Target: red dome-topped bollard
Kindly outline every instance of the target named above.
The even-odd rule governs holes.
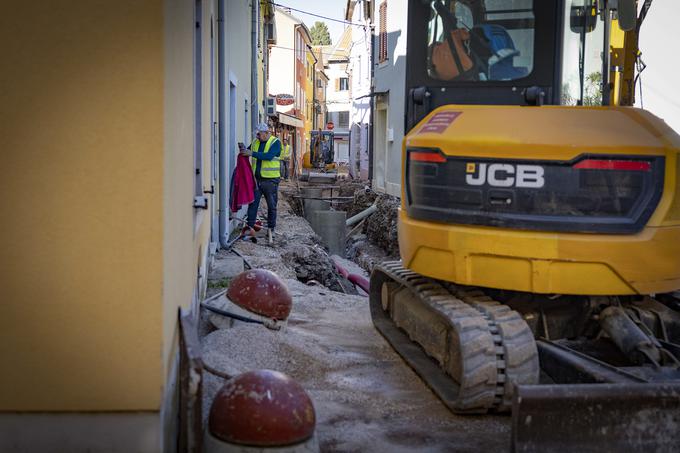
[[[216,307],[235,315],[231,318],[211,314],[210,321],[218,328],[231,328],[239,318],[245,318],[263,323],[267,328],[278,329],[284,326],[292,308],[292,297],[286,284],[278,275],[270,271],[262,269],[251,269],[237,275],[230,283],[226,296],[222,296],[213,302]]]
[[[206,453],[271,451],[291,453],[304,452],[318,452],[318,445],[314,434],[316,419],[312,401],[301,386],[285,374],[269,370],[259,370],[245,373],[230,379],[217,393],[211,406],[205,448]]]
[[[247,311],[272,319],[281,321],[287,319],[292,308],[292,297],[286,284],[274,273],[268,270],[260,269],[251,269],[236,276],[231,282],[226,295],[231,301]]]

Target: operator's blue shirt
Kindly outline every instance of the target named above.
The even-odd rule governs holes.
[[[272,143],[270,147],[269,152],[265,153],[262,151],[255,152],[254,150],[252,153],[252,157],[257,159],[256,164],[255,174],[256,178],[261,178],[261,161],[272,161],[275,157],[279,157],[281,152],[281,142],[277,139]],[[264,150],[264,146],[266,142],[260,142],[260,149]],[[247,149],[251,149],[250,145]]]

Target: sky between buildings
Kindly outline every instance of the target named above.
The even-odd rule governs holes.
[[[344,20],[344,16],[346,4],[346,0],[276,0],[275,3],[285,6],[340,20]],[[327,20],[302,13],[298,11],[291,11],[292,14],[302,20],[310,30],[316,21],[321,21],[326,23],[331,37],[332,43],[336,43],[343,31],[344,25],[338,22]]]
[[[642,84],[642,97],[643,107],[666,121],[676,132],[680,133],[680,90],[677,85],[678,77],[680,73],[680,60],[677,55],[680,38],[680,0],[657,0],[652,3],[650,11],[641,29],[640,46],[642,53],[642,59],[647,66],[641,76]],[[641,101],[639,89],[636,95],[636,105],[640,107]]]

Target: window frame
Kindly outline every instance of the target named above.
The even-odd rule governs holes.
[[[555,44],[562,41],[557,39],[557,34],[562,32],[559,16],[556,10],[558,2],[547,2],[543,0],[533,0],[534,28],[534,53],[532,70],[526,77],[510,80],[487,80],[483,81],[455,80],[446,81],[432,77],[428,74],[427,61],[429,38],[428,40],[429,14],[431,3],[423,4],[415,2],[413,11],[409,11],[408,20],[409,33],[407,39],[408,55],[425,55],[421,65],[418,61],[411,60],[407,66],[407,78],[409,86],[419,86],[472,87],[545,86],[552,86],[555,80],[555,68],[557,59],[561,58],[561,53]]]
[[[338,128],[347,129],[349,128],[350,120],[350,112],[351,111],[348,110],[344,111],[338,111],[337,114],[338,122],[337,120],[338,125],[337,126]],[[346,117],[346,121],[343,121],[343,115],[347,116]]]

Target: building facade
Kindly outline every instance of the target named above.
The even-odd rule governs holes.
[[[335,162],[348,165],[351,177],[358,177],[357,173],[349,162],[349,131],[351,102],[349,76],[348,72],[349,54],[351,43],[351,29],[347,27],[335,45],[329,48],[323,48],[324,68],[329,80],[326,95],[326,101],[328,110],[327,121],[333,124],[334,138]]]
[[[322,48],[326,46],[314,46],[314,52],[316,57],[314,90],[314,101],[315,129],[326,129],[327,123],[327,114],[326,93],[329,79],[324,69],[323,52]]]
[[[305,60],[305,124],[307,145],[311,144],[311,139],[310,135],[311,131],[317,127],[316,123],[315,106],[315,91],[316,69],[317,58],[311,46],[311,36],[310,38],[310,42],[306,43]]]
[[[280,137],[288,138],[291,145],[291,174],[299,174],[302,168],[303,156],[308,148],[309,132],[312,122],[307,120],[308,74],[308,54],[310,50],[311,37],[307,28],[300,20],[284,9],[276,7],[275,14],[276,44],[270,46],[269,55],[268,94],[275,99],[276,111],[272,119],[275,123]]]
[[[244,46],[242,36],[251,36],[251,24],[270,3],[220,0],[123,0],[115,2],[77,0],[52,4],[29,2],[13,4],[12,13],[0,17],[0,43],[12,69],[0,72],[0,97],[0,177],[2,210],[8,214],[0,244],[0,296],[5,309],[0,319],[0,357],[7,366],[0,375],[0,451],[78,451],[181,451],[178,396],[179,334],[178,312],[195,317],[206,287],[206,277],[212,253],[225,242],[231,229],[228,212],[229,178],[235,164],[237,141],[251,141],[251,110],[263,100],[253,98],[251,66],[252,46]]]
[[[372,51],[373,1],[365,1],[347,0],[345,19],[355,25],[347,28],[351,31],[351,41],[347,73],[350,79],[350,91],[351,103],[349,123],[350,135],[349,158],[354,175],[360,179],[369,180],[369,149],[371,145],[370,135],[372,98],[371,94],[372,88],[371,82],[372,76]]]
[[[375,58],[373,84],[373,137],[372,168],[372,186],[374,190],[387,193],[394,196],[401,196],[402,154],[402,143],[404,135],[405,115],[406,46],[407,34],[408,2],[404,0],[378,0],[373,4],[375,21],[373,54]]]

